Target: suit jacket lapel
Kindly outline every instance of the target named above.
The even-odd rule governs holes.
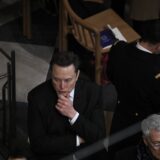
[[[84,90],[83,86],[80,80],[78,80],[75,87],[74,100],[73,104],[76,110],[80,113],[82,113],[86,102],[85,97],[85,95],[83,94],[85,94],[83,90]]]

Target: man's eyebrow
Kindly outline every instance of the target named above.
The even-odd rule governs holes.
[[[73,78],[73,75],[72,77],[62,78],[62,79],[54,76],[51,78],[54,78],[58,80],[69,80]]]

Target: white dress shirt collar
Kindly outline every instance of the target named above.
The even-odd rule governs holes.
[[[152,54],[152,52],[145,48],[141,45],[139,44],[141,43],[137,42],[136,47],[140,50],[147,52]]]
[[[74,97],[75,88],[73,89],[72,90],[69,95],[69,98],[73,103]]]

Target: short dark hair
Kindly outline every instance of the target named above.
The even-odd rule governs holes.
[[[160,42],[160,20],[149,20],[151,21],[147,21],[146,20],[145,25],[143,28],[143,32],[141,36],[143,38],[140,40],[144,41],[154,44],[155,44]]]
[[[50,63],[50,69],[52,69],[52,67],[54,64],[58,65],[62,67],[66,67],[73,64],[75,68],[76,73],[77,72],[79,68],[80,63],[79,59],[77,55],[70,51],[64,51],[62,52],[56,51],[54,54]]]

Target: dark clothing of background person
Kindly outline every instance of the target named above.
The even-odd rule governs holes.
[[[113,128],[115,128],[115,131],[122,129],[136,122],[140,121],[144,118],[150,114],[160,112],[160,79],[156,79],[155,76],[160,73],[160,55],[156,54],[151,54],[147,52],[137,49],[135,43],[128,44],[124,42],[119,42],[111,48],[109,55],[109,59],[107,69],[107,74],[109,78],[113,83],[117,89],[119,102],[116,109],[114,117],[119,119],[117,119],[120,125],[115,125],[118,123],[113,124]]]
[[[136,43],[128,44],[122,41],[120,41],[112,47],[109,53],[109,59],[107,69],[107,74],[112,83],[114,84],[117,90],[119,103],[118,103],[114,114],[113,119],[111,130],[111,134],[117,132],[126,128],[131,125],[141,121],[147,116],[151,114],[160,112],[160,79],[156,79],[155,76],[160,73],[160,55],[156,54],[151,54],[147,52],[140,50],[136,47]],[[136,145],[140,137],[130,138],[131,142],[136,143]],[[126,142],[126,146],[130,143]],[[121,147],[125,147],[124,143]]]
[[[142,140],[138,145],[128,147],[121,150],[116,153],[114,160],[156,160],[152,155],[149,149],[145,145]]]
[[[132,25],[135,31],[143,37],[143,34],[145,34],[145,28],[148,24],[149,22],[152,26],[152,23],[155,23],[155,21],[160,21],[160,1],[158,0],[127,0],[129,11],[129,15],[131,22],[132,20]]]
[[[124,18],[125,10],[125,8],[126,0],[111,0],[111,7],[117,14],[123,18]]]
[[[30,141],[31,149],[38,159],[55,159],[53,160],[59,159],[73,153],[87,145],[91,144],[103,138],[105,135],[104,119],[103,112],[99,105],[100,93],[100,87],[88,81],[81,80],[79,79],[76,84],[75,89],[74,99],[73,103],[75,108],[79,113],[79,117],[73,125],[70,124],[68,118],[67,118],[59,113],[54,106],[56,105],[57,101],[57,94],[52,85],[51,79],[41,84],[30,92],[29,91],[28,98],[29,105],[28,114],[28,119],[29,137]],[[79,147],[76,147],[76,135],[79,135],[85,139],[85,143]]]
[[[102,4],[97,2],[89,2],[82,0],[69,0],[69,2],[72,8],[77,15],[82,18],[86,18],[93,15],[106,9],[107,8],[106,4]]]

